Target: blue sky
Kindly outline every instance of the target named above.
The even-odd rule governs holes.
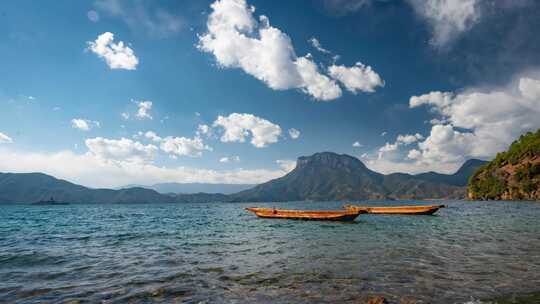
[[[326,0],[302,1],[95,1],[56,1],[44,4],[33,1],[3,2],[0,11],[0,63],[0,172],[28,172],[39,171],[94,187],[118,186],[131,183],[182,182],[259,183],[282,175],[292,168],[296,157],[322,151],[345,153],[361,158],[370,168],[382,172],[452,172],[467,158],[490,159],[523,132],[540,128],[540,83],[538,73],[540,43],[534,29],[538,26],[539,5],[533,1],[433,0],[424,1]]]

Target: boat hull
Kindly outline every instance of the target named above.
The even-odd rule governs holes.
[[[279,218],[283,219],[306,220],[331,221],[353,221],[361,214],[367,212],[360,210],[328,211],[324,210],[320,211],[312,210],[308,211],[300,210],[288,210],[268,208],[253,208],[246,208],[246,210],[252,212],[257,216],[261,218]]]
[[[411,215],[431,215],[438,211],[441,208],[445,208],[445,205],[436,205],[414,206],[406,206],[384,207],[376,207],[362,206],[350,205],[346,205],[343,207],[347,210],[355,211],[358,210],[363,210],[370,214],[388,214]]]

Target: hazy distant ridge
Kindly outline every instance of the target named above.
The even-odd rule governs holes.
[[[76,203],[170,203],[227,202],[317,200],[323,201],[336,200],[397,199],[451,198],[466,198],[466,181],[472,173],[485,162],[477,160],[469,160],[454,174],[447,175],[431,172],[415,175],[400,173],[385,175],[370,170],[357,158],[347,155],[341,155],[330,152],[325,152],[298,158],[296,168],[284,176],[239,192],[230,194],[214,193],[177,194],[173,192],[198,192],[202,190],[210,192],[219,190],[230,192],[250,185],[171,184],[159,184],[155,186],[156,190],[139,187],[133,187],[121,189],[92,189],[78,185],[41,173],[0,173],[0,203],[28,203],[53,198],[57,201]]]
[[[150,186],[144,185],[127,185],[119,189],[123,189],[137,187],[151,189],[163,194],[175,193],[176,194],[184,194],[207,193],[215,193],[230,194],[239,192],[245,190],[249,189],[255,186],[254,184],[222,184],[200,183],[158,183]]]

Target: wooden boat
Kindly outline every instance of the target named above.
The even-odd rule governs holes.
[[[344,205],[345,210],[359,211],[363,210],[371,214],[391,214],[414,215],[431,215],[438,211],[441,208],[445,208],[445,205],[433,205],[411,206],[399,206],[377,207],[362,206],[352,205]]]
[[[265,218],[279,218],[288,219],[311,220],[345,221],[353,221],[358,215],[362,213],[367,213],[363,210],[337,210],[333,211],[321,210],[287,210],[271,208],[258,208],[252,207],[250,208],[246,208],[246,210],[255,213],[258,217]]]

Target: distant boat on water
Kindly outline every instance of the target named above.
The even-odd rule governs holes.
[[[55,198],[52,197],[48,200],[43,200],[31,203],[33,205],[69,205],[69,203],[67,202],[60,202],[53,199]]]

